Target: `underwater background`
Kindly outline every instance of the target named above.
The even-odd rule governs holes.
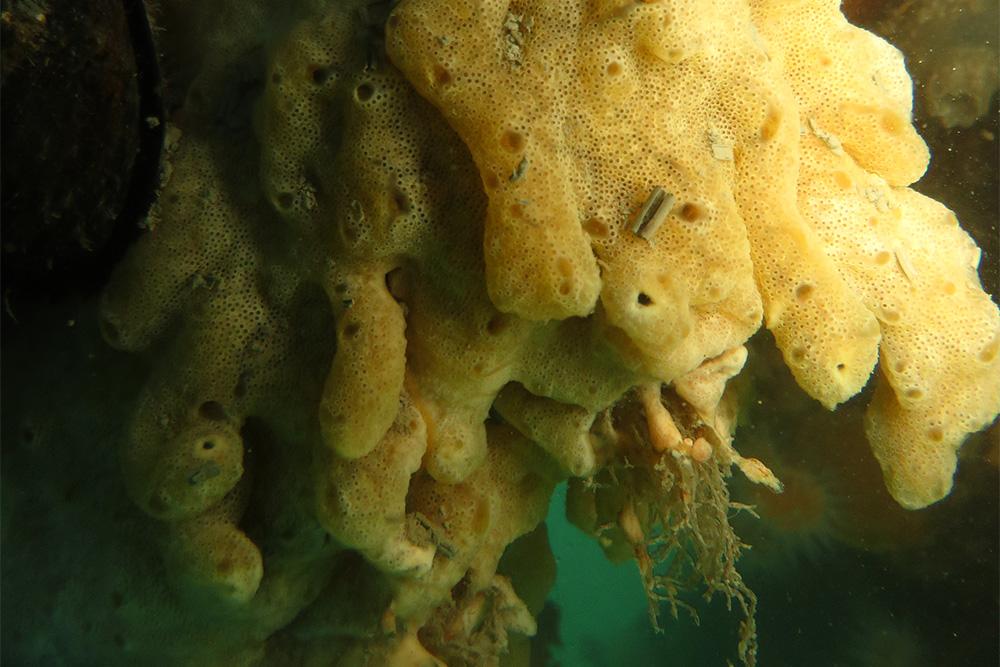
[[[744,454],[766,460],[787,488],[782,496],[769,496],[734,477],[732,499],[756,509],[733,514],[735,531],[749,547],[738,563],[745,580],[758,596],[759,665],[875,666],[994,665],[1000,663],[1000,437],[997,424],[970,437],[961,451],[954,491],[944,500],[917,513],[900,509],[886,492],[864,436],[861,417],[870,389],[830,414],[798,390],[765,331],[753,338],[737,439]],[[116,461],[99,455],[99,444],[114,442],[122,409],[139,392],[146,370],[140,361],[126,361],[102,342],[96,300],[118,251],[101,248],[128,245],[120,211],[141,211],[150,198],[106,182],[75,184],[84,191],[118,192],[113,201],[89,202],[78,209],[105,212],[107,231],[72,231],[72,239],[104,236],[106,245],[75,258],[70,250],[47,262],[36,239],[16,223],[31,214],[18,193],[66,186],[67,179],[97,177],[78,167],[59,173],[55,187],[22,164],[56,158],[20,144],[17,137],[37,137],[38,129],[21,127],[31,119],[13,112],[19,95],[40,94],[17,79],[6,32],[3,106],[4,298],[2,349],[2,577],[0,581],[0,654],[4,665],[95,664],[73,656],[77,621],[50,616],[67,591],[103,590],[99,568],[104,550],[124,548],[123,534],[141,515],[127,500]],[[556,566],[555,584],[538,619],[538,634],[530,641],[532,666],[736,665],[737,617],[719,598],[705,602],[695,591],[683,599],[691,607],[664,621],[664,634],[651,631],[642,583],[633,562],[610,563],[599,546],[565,519],[565,483],[558,486],[545,521]],[[949,107],[927,98],[927,87],[942,86],[940,74],[929,66],[910,68],[915,80],[915,124],[932,151],[930,169],[914,188],[949,205],[983,252],[980,273],[985,290],[996,299],[1000,289],[998,98],[996,86]],[[905,52],[908,63],[931,63],[956,53],[995,63],[998,22],[995,3],[964,0],[940,3],[951,13],[914,20],[920,2],[855,2],[844,4],[851,20],[886,36]],[[106,615],[86,620],[86,631],[126,643],[115,624],[122,602],[112,594]],[[160,138],[148,127],[139,127],[128,150]],[[964,12],[991,36],[982,41],[957,18]],[[935,48],[943,40],[980,50]],[[94,152],[112,160],[115,146]],[[89,163],[93,152],[69,158]]]

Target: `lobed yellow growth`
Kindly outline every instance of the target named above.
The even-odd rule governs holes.
[[[505,420],[531,440],[543,448],[570,476],[583,477],[593,474],[598,464],[598,451],[600,444],[597,437],[590,432],[596,416],[581,407],[565,404],[532,394],[519,385],[513,383],[506,386],[497,396],[494,407]]]
[[[881,176],[893,186],[909,185],[923,175],[929,158],[927,148],[911,123],[912,83],[904,65],[902,54],[892,45],[864,30],[849,24],[841,13],[839,0],[750,0],[755,23],[772,48],[770,53],[782,69],[796,95],[801,120],[818,136],[826,133],[863,169]],[[808,167],[809,160],[804,156],[803,166]],[[806,175],[799,182],[810,180]]]
[[[600,293],[599,317],[610,329],[608,336],[637,368],[666,382],[743,341],[759,326],[762,295],[768,323],[782,348],[809,350],[795,371],[804,388],[830,407],[856,393],[868,378],[876,358],[877,325],[837,274],[795,206],[798,128],[794,96],[758,39],[744,2],[672,3],[522,3],[515,14],[505,2],[459,2],[403,2],[389,21],[387,46],[394,62],[424,96],[434,102],[470,148],[490,199],[484,236],[487,285],[498,308],[534,319],[590,313]],[[639,210],[655,184],[669,193],[670,216],[651,239],[628,233],[627,220]],[[511,22],[527,26],[519,32],[517,58],[510,58]],[[803,283],[816,287],[813,300],[797,300],[792,296]],[[601,268],[599,280],[592,275],[595,261]]]
[[[804,118],[809,118],[812,131],[802,136],[798,197],[800,210],[821,238],[824,248],[851,289],[878,320],[881,332],[880,366],[874,398],[866,416],[866,431],[891,493],[902,506],[916,510],[939,500],[951,491],[957,451],[966,435],[991,423],[1000,408],[1000,315],[978,279],[979,250],[946,207],[903,186],[922,176],[928,157],[925,145],[909,123],[911,85],[898,50],[845,22],[836,1],[794,3],[792,11],[786,2],[753,2],[759,25],[785,66]]]
[[[738,132],[744,123],[719,106],[719,96],[744,58],[720,63],[718,80],[698,74],[692,63],[666,63],[649,53],[642,26],[662,25],[667,17],[666,5],[622,5],[619,12],[576,4],[526,3],[515,11],[503,2],[465,2],[452,12],[434,3],[403,3],[389,21],[387,46],[394,61],[423,95],[435,103],[470,148],[489,200],[484,232],[486,279],[491,299],[502,310],[535,319],[591,314],[596,306],[609,338],[637,369],[667,381],[746,338],[758,326],[760,303],[753,285],[745,230],[732,199],[731,163],[707,162],[694,157],[706,151],[708,124],[714,123],[722,134]],[[628,232],[628,225],[656,184],[669,192],[666,223],[648,240]],[[670,33],[661,39],[676,39],[687,27],[675,16]],[[685,114],[666,113],[683,103]]]
[[[862,170],[847,157],[834,155],[816,141],[807,141],[803,152],[811,156],[809,178],[800,189],[801,207],[816,227],[847,280],[878,319],[882,333],[876,391],[866,417],[866,431],[893,497],[905,507],[920,508],[946,496],[951,488],[957,450],[967,434],[988,425],[1000,408],[1000,316],[994,303],[982,289],[977,273],[980,251],[943,205],[908,189],[890,188],[881,177]]]
[[[424,572],[430,569],[434,553],[434,546],[418,546],[409,540],[406,533],[406,500],[411,476],[419,469],[426,446],[426,432],[421,414],[406,400],[394,422],[373,451],[358,459],[349,459],[334,455],[320,455],[320,477],[318,481],[319,518],[324,527],[346,545],[358,550],[382,570],[401,573]]]
[[[176,591],[191,603],[198,604],[220,600],[237,605],[249,602],[256,594],[263,576],[263,559],[258,548],[235,524],[245,507],[246,501],[245,495],[237,491],[215,507],[191,519],[172,524],[171,535],[164,558],[168,574]]]
[[[393,422],[399,409],[398,398],[403,388],[406,349],[405,322],[401,308],[388,292],[384,272],[352,276],[335,282],[334,292],[348,307],[333,310],[337,316],[337,351],[327,378],[319,416],[325,442],[342,457],[353,458],[366,455],[377,446]]]
[[[470,148],[489,198],[484,244],[489,294],[498,307],[532,319],[584,314],[594,308],[623,357],[657,379],[669,381],[742,341],[756,325],[752,307],[759,289],[767,322],[799,384],[829,408],[857,393],[872,372],[882,335],[882,359],[890,377],[898,330],[887,331],[885,317],[897,316],[866,277],[847,271],[841,239],[858,239],[868,232],[869,211],[835,221],[809,207],[806,195],[824,178],[825,160],[838,159],[851,167],[836,172],[857,201],[876,211],[891,207],[890,197],[919,198],[901,188],[923,174],[929,153],[910,123],[911,84],[896,48],[845,21],[835,0],[698,3],[697,12],[686,3],[521,3],[515,12],[506,2],[469,2],[450,12],[434,1],[404,2],[388,22],[388,52],[416,88],[438,107]],[[925,432],[918,441],[897,424],[898,437],[879,435],[882,408],[872,408],[869,432],[896,499],[910,508],[925,505],[946,495],[954,468],[954,451],[966,434],[987,424],[997,412],[993,383],[971,384],[963,398],[942,377],[936,406],[917,420]],[[973,262],[974,331],[965,341],[930,352],[957,372],[994,339],[996,310],[976,282]],[[930,337],[947,330],[957,339],[966,333],[957,320],[942,323],[931,318],[914,325]],[[641,206],[652,183],[666,193],[667,214]],[[587,238],[600,269],[598,298],[586,254],[578,250],[579,240]],[[747,291],[747,256],[752,258],[757,289]],[[913,252],[899,248],[899,265],[905,273]],[[947,247],[964,257],[963,240],[946,240]],[[656,232],[628,234],[655,218]],[[709,31],[724,15],[731,29]],[[920,345],[912,337],[904,346],[912,357]],[[934,244],[921,227],[918,244]],[[552,252],[554,234],[566,240]],[[949,269],[953,285],[963,272]],[[699,227],[712,235],[688,236]]]
[[[442,483],[425,474],[419,474],[412,479],[408,507],[416,536],[438,548],[432,569],[426,576],[402,582],[396,594],[394,610],[398,617],[425,622],[454,595],[475,595],[490,587],[504,549],[516,539],[532,530],[544,517],[556,477],[528,440],[507,426],[491,425],[487,433],[491,446],[487,461],[465,482],[458,484]],[[467,585],[460,594],[454,589],[466,577]]]
[[[760,461],[740,457],[730,445],[734,411],[722,401],[724,386],[746,361],[743,344],[765,321],[801,387],[830,409],[864,387],[881,352],[880,384],[868,415],[868,432],[893,494],[906,507],[924,506],[948,493],[960,440],[997,413],[997,310],[978,286],[976,251],[943,207],[905,188],[925,167],[927,151],[909,123],[909,80],[897,51],[844,21],[832,0],[583,1],[403,0],[388,17],[385,38],[368,2],[353,0],[318,11],[308,3],[278,10],[272,42],[221,45],[193,86],[180,145],[154,217],[159,223],[122,264],[104,299],[105,336],[122,349],[149,351],[153,368],[122,447],[123,472],[135,503],[165,525],[169,569],[180,588],[241,610],[242,632],[266,638],[309,606],[279,651],[328,651],[349,664],[375,660],[482,664],[507,650],[509,633],[531,634],[539,593],[496,572],[506,548],[541,522],[554,484],[575,475],[576,518],[615,555],[640,558],[653,605],[669,582],[654,572],[653,531],[693,530],[712,537],[699,563],[712,587],[738,599],[752,617],[752,597],[731,569],[739,544],[723,520],[729,506],[723,478],[732,464],[775,489],[781,484]],[[204,96],[243,53],[263,54],[253,131],[228,129]],[[351,598],[341,576],[326,574],[336,556],[341,567],[365,565],[360,589],[385,592],[357,627],[325,606]],[[696,493],[705,494],[722,523],[701,526],[694,510]],[[752,619],[747,621],[745,657],[752,662]],[[674,383],[668,411],[661,387]]]

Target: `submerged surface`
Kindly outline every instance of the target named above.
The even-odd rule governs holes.
[[[916,79],[915,121],[933,155],[930,171],[912,188],[952,206],[983,253],[979,292],[972,249],[946,209],[904,187],[923,170],[924,145],[906,121],[909,81],[894,50],[843,23],[832,2],[812,1],[820,20],[773,2],[655,3],[453,3],[406,0],[387,21],[387,4],[302,2],[286,6],[218,2],[203,10],[166,2],[162,16],[170,115],[162,192],[144,235],[101,295],[77,285],[35,300],[7,292],[3,343],[2,658],[11,664],[299,664],[712,665],[993,665],[998,655],[998,431],[995,423],[962,447],[950,496],[957,444],[991,415],[998,258],[998,117],[994,44],[970,28],[969,15],[996,23],[996,7],[963,0],[934,5],[846,2],[848,17],[900,43]],[[835,32],[833,74],[809,78],[824,60],[814,26]],[[860,391],[879,356],[878,388]]]

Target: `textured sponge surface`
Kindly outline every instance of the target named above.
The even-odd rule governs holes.
[[[495,658],[507,648],[507,633],[533,633],[530,610],[546,591],[524,591],[496,571],[507,546],[538,529],[554,485],[567,477],[592,490],[622,469],[707,471],[720,486],[732,462],[779,485],[761,461],[740,458],[729,445],[734,409],[722,399],[726,382],[745,365],[744,342],[766,325],[803,390],[830,409],[860,392],[879,364],[866,430],[892,495],[905,507],[922,507],[948,494],[961,440],[994,418],[1000,406],[1000,317],[977,279],[978,250],[944,206],[907,188],[925,169],[928,152],[910,123],[910,80],[897,50],[845,21],[835,0],[429,0],[262,3],[215,0],[232,27],[208,21],[190,33],[190,54],[204,54],[171,132],[170,161],[148,233],[121,264],[102,301],[103,334],[112,346],[143,355],[151,368],[123,431],[121,465],[127,491],[158,533],[164,590],[220,624],[219,641],[190,649],[209,665],[244,641],[248,656],[307,654],[326,665],[337,656],[432,660],[473,650]],[[647,490],[614,486],[620,552],[638,558],[651,520],[629,498]]]

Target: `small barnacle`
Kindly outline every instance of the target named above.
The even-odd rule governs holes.
[[[434,543],[440,553],[447,558],[452,559],[456,553],[456,549],[450,544],[444,541],[435,538]]]

